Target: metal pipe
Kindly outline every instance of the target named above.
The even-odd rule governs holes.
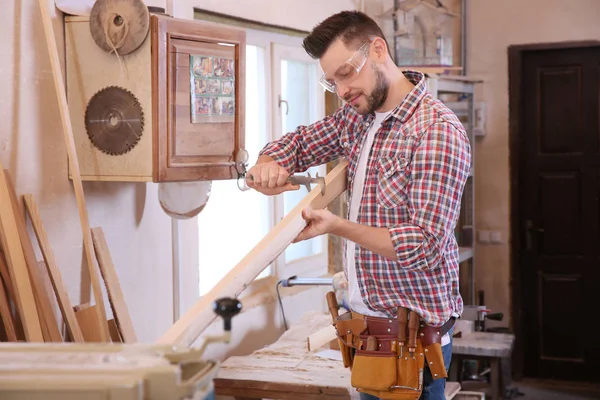
[[[284,287],[298,286],[305,285],[310,286],[308,285],[323,286],[333,286],[333,278],[300,278],[293,276],[289,278],[281,281],[281,285]]]

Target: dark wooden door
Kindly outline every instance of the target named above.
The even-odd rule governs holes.
[[[524,375],[541,378],[597,381],[600,368],[600,336],[594,327],[600,316],[600,132],[599,128],[600,112],[600,47],[586,47],[524,51],[521,55],[521,84],[519,121],[520,161],[519,169],[520,249],[519,272],[521,293]]]

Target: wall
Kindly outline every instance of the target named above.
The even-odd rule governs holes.
[[[17,0],[5,3],[5,10],[0,19],[0,53],[4,55],[0,61],[0,114],[3,118],[0,128],[0,161],[13,177],[18,194],[31,193],[37,203],[54,252],[73,304],[80,304],[89,300],[90,286],[86,266],[82,265],[83,253],[81,227],[72,184],[67,177],[67,156],[53,79],[39,7],[38,0]],[[161,210],[157,200],[156,186],[149,184],[133,184],[83,183],[91,226],[101,226],[105,234],[139,338],[143,341],[152,340],[171,325],[171,257],[170,220]],[[54,29],[60,52],[64,51],[61,14],[55,15],[53,1],[48,0],[48,5],[54,18]],[[38,259],[43,259],[38,251]]]
[[[476,223],[478,229],[500,231],[505,242],[499,245],[476,245],[476,289],[485,291],[486,305],[493,310],[505,312],[505,320],[497,324],[488,324],[506,326],[510,317],[510,259],[509,236],[510,230],[508,120],[508,77],[507,46],[514,44],[598,39],[600,35],[600,2],[593,0],[532,0],[525,2],[517,0],[506,0],[501,2],[483,1],[468,1],[467,56],[468,75],[486,80],[478,89],[478,99],[486,102],[487,136],[478,140],[476,147]]]
[[[0,162],[12,175],[18,194],[31,193],[36,201],[72,303],[79,304],[90,300],[90,285],[83,259],[81,227],[72,185],[67,176],[67,157],[48,53],[37,0],[16,0],[7,3],[0,21],[0,53],[5,55],[0,61],[0,114],[3,118],[0,128]],[[103,228],[139,340],[150,343],[163,334],[173,323],[172,283],[171,221],[161,209],[157,199],[157,185],[138,183],[88,183],[83,184],[91,226]],[[289,0],[276,2],[279,8],[273,8],[270,2],[222,1],[172,1],[148,0],[149,5],[168,7],[176,17],[188,18],[193,16],[193,6],[269,23],[308,30],[320,20],[341,9],[354,7],[352,1],[338,1],[323,2],[312,0],[300,6],[300,2]],[[274,341],[283,330],[278,304],[274,302],[253,309],[235,318],[233,342],[228,346],[215,346],[209,353],[220,358],[232,352],[236,354],[246,353]],[[324,308],[324,290],[312,289],[284,299],[287,316],[291,322],[309,308]],[[193,234],[182,235],[183,274],[196,277],[193,251],[195,238]],[[63,55],[64,45],[62,13],[54,10],[54,0],[48,0],[59,50]],[[186,309],[196,300],[193,289],[198,283],[191,278],[191,283],[183,289],[182,310]],[[189,233],[196,220],[181,222],[184,231]],[[221,331],[220,321],[206,332]]]

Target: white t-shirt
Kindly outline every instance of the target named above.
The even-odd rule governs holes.
[[[375,118],[367,134],[367,136],[360,151],[357,165],[354,177],[349,212],[349,220],[356,223],[363,192],[366,173],[366,169],[370,151],[373,143],[375,134],[379,129],[382,123],[391,112],[384,113],[375,113]],[[359,288],[355,264],[355,243],[347,239],[347,244],[346,259],[348,275],[348,296],[349,302],[348,306],[355,312],[365,315],[380,317],[387,317],[384,313],[372,311],[364,302]],[[444,346],[450,342],[449,334],[445,334],[442,338],[441,345]]]

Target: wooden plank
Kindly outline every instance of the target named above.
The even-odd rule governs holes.
[[[12,280],[9,274],[5,256],[3,252],[0,252],[0,275],[5,286],[6,290],[6,294],[8,298],[8,302],[14,317],[15,328],[18,340],[24,340],[25,338],[21,319],[18,311],[14,302],[16,297],[12,283]],[[1,243],[1,237],[0,240]]]
[[[109,331],[111,335],[111,339],[113,343],[123,343],[117,324],[114,318],[108,321]]]
[[[9,300],[3,284],[0,281],[0,314],[6,335],[8,341],[13,342],[17,341],[17,336],[15,326],[15,324],[10,306]]]
[[[337,338],[336,333],[335,327],[333,325],[329,325],[324,327],[307,337],[307,347],[308,351],[312,351],[318,349],[324,345],[329,343]]]
[[[27,267],[38,311],[43,332],[48,332],[44,335],[46,342],[63,342],[56,317],[51,307],[50,297],[45,287],[38,268],[38,263],[27,228],[25,219],[19,203],[14,185],[9,171],[5,169],[4,171],[11,202],[14,212],[16,225]]]
[[[94,343],[104,342],[104,341],[100,334],[99,325],[96,317],[97,313],[96,309],[98,305],[89,305],[88,303],[74,307],[75,312],[75,316],[82,331],[85,342]]]
[[[104,280],[107,291],[108,297],[119,332],[125,343],[136,343],[137,339],[133,325],[118,278],[103,231],[99,226],[91,229],[93,242],[101,273]]]
[[[27,212],[32,223],[33,229],[39,244],[46,268],[52,284],[64,321],[73,341],[83,343],[84,338],[74,313],[72,304],[69,298],[67,290],[62,278],[61,273],[56,261],[46,232],[43,226],[40,214],[36,204],[31,194],[24,194],[23,198]]]
[[[10,276],[15,293],[15,301],[17,309],[20,314],[22,321],[26,340],[33,342],[40,342],[44,341],[41,327],[34,296],[20,239],[17,233],[17,227],[15,217],[16,210],[13,209],[3,167],[0,165],[0,233],[2,240],[2,246],[5,254]]]
[[[109,343],[110,339],[104,302],[96,260],[93,254],[93,247],[88,217],[74,139],[67,102],[59,55],[48,8],[48,2],[44,0],[39,0],[39,6],[45,34],[47,46],[53,74],[54,82],[63,130],[64,137],[76,200],[80,217],[85,257],[92,285],[96,307],[99,335],[102,340]]]
[[[237,298],[243,291],[264,269],[286,249],[306,225],[301,213],[303,209],[310,207],[317,209],[324,208],[346,190],[347,161],[343,160],[325,177],[326,185],[325,195],[321,194],[321,189],[318,185],[265,236],[210,292],[205,295],[189,310],[158,340],[159,344],[191,346],[198,337],[210,324],[216,317],[210,305],[218,298],[226,296]]]

